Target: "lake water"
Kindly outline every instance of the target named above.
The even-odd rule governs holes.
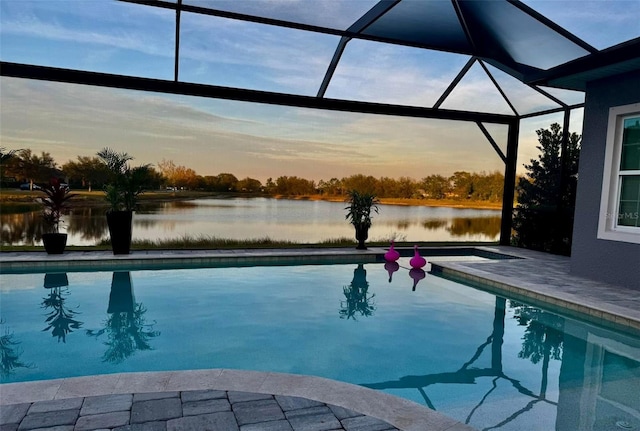
[[[329,239],[354,237],[354,229],[345,219],[345,202],[310,201],[263,198],[240,198],[218,199],[210,198],[142,206],[134,215],[133,239],[147,239],[152,240],[178,238],[185,236],[197,237],[202,235],[233,239],[256,239],[268,237],[273,240],[286,240],[303,243],[314,243]],[[373,224],[369,234],[369,241],[395,239],[403,241],[495,241],[499,239],[501,213],[497,210],[486,210],[415,206],[379,205],[379,214],[373,214]],[[69,234],[68,245],[92,245],[101,240],[109,237],[103,208],[79,208],[63,219],[65,229],[60,230]],[[18,214],[6,214],[1,214],[2,226],[2,243],[15,245],[40,244],[42,225],[39,212],[30,212]]]

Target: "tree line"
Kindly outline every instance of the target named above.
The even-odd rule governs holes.
[[[377,178],[361,174],[357,174],[346,177],[315,181],[295,176],[280,176],[276,178],[268,178],[264,184],[258,179],[247,177],[239,179],[232,173],[220,173],[216,175],[198,175],[193,169],[177,165],[173,161],[164,159],[152,167],[148,186],[150,190],[197,190],[206,192],[296,196],[316,195],[331,196],[345,196],[349,190],[372,193],[381,198],[432,199],[454,199],[498,202],[502,201],[504,176],[499,171],[474,173],[459,171],[450,176],[429,175],[419,180],[407,177],[394,178],[386,177]],[[0,147],[0,173],[3,187],[17,187],[21,184],[46,184],[52,177],[63,178],[72,189],[101,190],[109,177],[109,171],[98,157],[80,156],[59,166],[49,152],[34,153],[31,149],[9,150]]]

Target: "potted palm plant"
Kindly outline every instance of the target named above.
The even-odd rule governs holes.
[[[371,225],[371,214],[372,210],[378,213],[378,207],[379,201],[374,194],[364,192],[362,193],[355,190],[348,191],[348,206],[344,208],[348,211],[345,218],[355,227],[355,236],[358,243],[357,249],[362,250],[366,250],[365,242],[368,238],[368,231]]]
[[[138,196],[144,192],[148,185],[151,174],[151,169],[149,164],[133,167],[128,164],[133,158],[125,152],[119,153],[109,148],[104,148],[96,154],[107,167],[110,174],[109,179],[104,188],[105,198],[110,205],[106,215],[110,235],[113,254],[129,254],[131,246],[133,212],[137,206]]]
[[[69,188],[58,179],[54,177],[49,184],[40,189],[46,195],[38,199],[43,204],[43,210],[42,215],[47,232],[42,235],[43,244],[48,254],[62,254],[66,248],[67,234],[59,232],[62,214],[69,209],[69,200],[76,195],[70,193]]]

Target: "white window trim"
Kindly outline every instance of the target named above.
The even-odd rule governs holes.
[[[622,226],[617,225],[619,186],[619,171],[622,141],[623,120],[627,117],[640,115],[640,103],[627,105],[610,108],[608,121],[601,198],[597,237],[599,239],[635,243],[640,245],[640,228],[636,227]]]

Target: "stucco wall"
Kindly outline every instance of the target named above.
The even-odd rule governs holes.
[[[583,276],[640,290],[640,244],[597,239],[597,233],[603,175],[608,116],[610,107],[630,104],[640,102],[640,71],[592,82],[587,87],[584,117],[582,149],[581,150],[571,260],[571,272],[575,275]]]

